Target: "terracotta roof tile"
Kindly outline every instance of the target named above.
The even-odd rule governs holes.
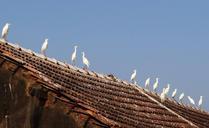
[[[46,85],[47,87],[55,89],[57,88],[59,89],[54,91],[59,91],[71,99],[79,102],[79,104],[84,106],[93,111],[101,117],[113,123],[107,125],[113,125],[113,127],[156,127],[172,127],[176,128],[183,127],[197,127],[197,126],[201,120],[191,119],[184,116],[185,113],[189,117],[194,111],[180,106],[172,102],[167,103],[168,101],[164,105],[157,101],[155,96],[146,93],[142,88],[138,88],[134,85],[128,83],[119,79],[89,71],[86,71],[58,61],[57,60],[44,57],[41,55],[34,53],[30,50],[26,50],[17,46],[6,43],[0,42],[0,46],[1,56],[5,56],[10,58],[14,58],[20,60],[24,62],[24,67],[32,71],[38,71],[41,75],[36,77],[47,79],[41,79],[47,82],[52,82]],[[200,111],[196,111],[194,116],[203,117],[208,117],[208,115]],[[180,112],[175,111],[180,109]]]
[[[209,126],[209,113],[199,109],[189,106],[187,106],[181,103],[179,103],[172,99],[167,98],[163,104],[177,113],[183,117],[189,120],[198,126],[202,128],[208,128]],[[148,94],[156,99],[160,102],[160,100],[159,96],[155,95],[151,93],[146,93]]]

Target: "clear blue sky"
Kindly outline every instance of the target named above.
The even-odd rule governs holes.
[[[1,1],[0,16],[0,24],[1,28],[7,22],[12,23],[9,35],[10,42],[14,42],[38,52],[44,39],[49,37],[49,48],[46,55],[62,60],[69,61],[74,45],[78,45],[79,55],[79,66],[81,66],[81,52],[84,50],[91,63],[91,70],[107,74],[112,73],[124,80],[129,80],[131,72],[136,68],[138,72],[138,80],[142,85],[147,77],[151,77],[153,84],[155,77],[160,77],[160,87],[164,87],[167,83],[171,83],[171,89],[178,88],[178,94],[184,91],[186,95],[191,95],[197,101],[200,95],[204,95],[204,108],[209,111],[209,0],[177,0],[173,1],[169,0],[90,0],[86,1],[76,0],[65,0],[57,2],[50,0],[36,0],[36,2],[24,0],[20,1],[8,1]]]

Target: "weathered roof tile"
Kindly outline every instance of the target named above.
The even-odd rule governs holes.
[[[49,58],[45,59],[42,55],[35,53],[36,56],[31,55],[31,51],[26,50],[22,49],[21,51],[15,46],[5,44],[0,42],[0,49],[2,56],[12,57],[25,62],[25,68],[36,70],[36,71],[41,73],[40,79],[45,78],[44,81],[49,82],[50,80],[50,84],[46,85],[52,88],[58,88],[69,98],[74,100],[78,100],[80,105],[84,106],[98,114],[101,114],[100,119],[104,121],[111,122],[111,125],[116,125],[119,127],[140,127],[138,128],[147,127],[172,127],[176,128],[183,127],[188,127],[209,126],[207,122],[208,118],[208,114],[198,110],[183,106],[169,100],[167,99],[165,103],[161,103],[158,95],[146,91],[140,87],[137,87],[136,85],[128,83],[119,79],[115,77],[108,77],[105,75],[77,68],[70,65],[66,66],[67,65],[54,59]],[[196,116],[197,118],[193,118]]]

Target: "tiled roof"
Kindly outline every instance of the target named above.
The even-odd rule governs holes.
[[[163,104],[164,105],[176,112],[176,113],[189,120],[198,126],[202,128],[208,128],[209,126],[209,113],[204,111],[205,110],[200,110],[200,109],[189,106],[178,102],[172,99],[167,98]],[[156,94],[150,93],[146,93],[153,97],[159,101],[160,101],[159,95],[158,97]]]
[[[111,127],[137,127],[141,128],[146,127],[146,128],[153,127],[171,127],[176,128],[185,127],[192,128],[190,127],[208,126],[208,123],[204,125],[203,122],[208,119],[209,114],[198,110],[192,110],[188,107],[183,107],[173,102],[166,101],[165,104],[160,103],[156,97],[150,93],[148,93],[141,88],[124,81],[114,78],[110,76],[99,74],[91,71],[87,71],[53,59],[47,58],[42,55],[35,53],[31,50],[28,50],[7,42],[0,41],[0,53],[1,57],[10,58],[22,63],[24,68],[30,71],[36,72],[35,76],[41,80],[46,82],[46,87],[52,89],[53,91],[61,93],[70,99],[76,101],[82,106],[94,112],[93,116],[104,123]],[[192,116],[196,116],[200,118],[198,119],[192,118]]]

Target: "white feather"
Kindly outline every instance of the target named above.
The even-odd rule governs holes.
[[[150,85],[150,78],[147,78],[146,82],[145,80],[145,88],[148,89]]]
[[[179,101],[183,101],[182,100],[184,97],[184,93],[180,93],[182,94],[179,96]]]
[[[86,53],[82,52],[82,57],[83,63],[88,69],[90,65],[90,64],[88,60],[85,56],[85,54]]]
[[[156,80],[154,84],[153,85],[153,89],[155,92],[158,86],[159,80],[159,78],[156,78]]]
[[[164,102],[166,97],[165,90],[167,89],[163,88],[163,90],[161,94],[160,95],[161,102]]]
[[[200,98],[198,104],[199,107],[202,106],[203,98],[203,96],[200,96]]]
[[[189,95],[188,98],[191,104],[195,105],[195,102]]]
[[[77,50],[77,46],[74,46],[74,52],[72,53],[71,60],[72,64],[75,64],[76,60]]]
[[[134,70],[131,76],[130,80],[133,82],[137,81],[136,80],[136,70]]]
[[[6,40],[9,30],[9,28],[10,24],[8,23],[6,23],[2,30],[2,38]]]
[[[165,88],[165,95],[167,95],[170,89],[170,83],[169,85],[168,83],[167,88]]]
[[[172,98],[174,98],[176,96],[177,90],[178,89],[175,89],[172,94]]]
[[[48,39],[45,39],[44,43],[42,45],[41,50],[41,54],[45,55],[45,52],[48,47]]]

